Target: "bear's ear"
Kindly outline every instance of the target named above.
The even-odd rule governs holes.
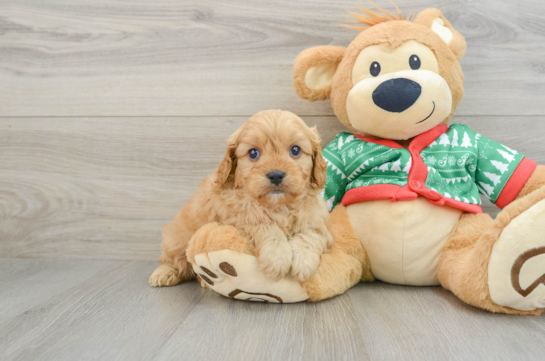
[[[465,38],[460,33],[454,29],[449,21],[445,18],[440,10],[436,9],[426,9],[418,14],[414,21],[414,22],[430,28],[434,32],[448,45],[450,49],[456,56],[459,61],[464,56],[467,46]]]
[[[313,48],[307,49],[298,55],[294,62],[293,77],[294,86],[295,90],[300,97],[312,101],[328,99],[330,96],[332,80],[338,66],[343,57],[346,48],[342,47],[328,46],[321,46]]]
[[[226,153],[222,162],[218,166],[214,178],[214,185],[218,187],[223,187],[227,181],[230,175],[234,174],[236,169],[237,162],[235,153],[240,141],[240,136],[246,124],[243,124],[239,129],[228,138],[227,145]]]

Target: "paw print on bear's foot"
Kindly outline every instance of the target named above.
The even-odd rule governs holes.
[[[258,268],[256,257],[250,255],[229,250],[221,250],[207,253],[200,253],[195,256],[195,262],[192,266],[202,286],[210,289],[226,297],[250,301],[280,303],[293,303],[307,300],[308,296],[300,283],[288,277],[275,281],[264,275]]]
[[[520,310],[529,311],[545,307],[545,237],[543,233],[545,222],[545,199],[537,203],[514,219],[508,226],[504,228],[499,239],[494,245],[488,267],[488,283],[490,295],[493,301],[498,304]]]

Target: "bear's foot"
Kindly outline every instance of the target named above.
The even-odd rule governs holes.
[[[284,278],[278,281],[274,281],[263,274],[258,268],[256,257],[251,255],[226,249],[216,251],[200,253],[194,256],[193,270],[197,274],[202,286],[209,288],[220,294],[229,298],[260,302],[283,303],[291,303],[304,301],[310,298],[299,282],[289,278]]]
[[[488,283],[491,299],[497,304],[519,310],[528,311],[545,308],[545,200],[541,200],[509,223],[503,230],[500,237],[493,247],[488,269]]]

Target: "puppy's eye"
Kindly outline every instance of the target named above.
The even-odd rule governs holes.
[[[251,149],[248,153],[248,157],[252,160],[255,160],[259,158],[260,154],[258,150],[254,148],[255,149]]]
[[[301,155],[302,151],[300,147],[296,146],[292,146],[292,148],[290,150],[290,154],[294,157],[299,157]]]
[[[411,68],[411,69],[416,70],[420,68],[421,66],[421,61],[418,56],[413,54],[413,55],[410,56],[409,60],[409,64]]]
[[[375,61],[375,62],[372,63],[370,67],[370,74],[374,77],[378,76],[379,75],[381,71],[381,67],[379,63]]]

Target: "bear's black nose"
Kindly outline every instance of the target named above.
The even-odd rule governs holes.
[[[399,113],[404,111],[414,104],[421,94],[421,86],[417,83],[411,80],[404,78],[395,78],[383,82],[373,92],[372,97],[375,104],[386,111]]]
[[[270,182],[276,185],[279,185],[283,180],[285,176],[285,173],[281,171],[277,170],[276,170],[268,173],[267,176],[269,178]]]

